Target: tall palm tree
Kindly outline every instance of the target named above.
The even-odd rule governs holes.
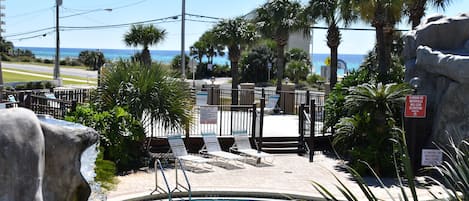
[[[281,83],[283,78],[285,67],[285,47],[287,44],[290,33],[298,31],[309,31],[309,22],[304,14],[304,9],[298,1],[292,0],[271,0],[266,3],[256,10],[256,16],[254,20],[258,28],[262,34],[273,39],[277,43],[276,50],[277,81],[277,92],[281,90]]]
[[[391,55],[393,36],[394,25],[401,20],[404,9],[404,4],[406,0],[394,0],[391,2],[388,0],[343,0],[345,4],[351,5],[352,10],[357,11],[361,19],[375,27],[376,33],[376,45],[378,61],[378,80],[386,80],[387,73],[391,64]]]
[[[231,66],[232,86],[232,105],[238,105],[238,90],[239,76],[238,63],[240,59],[242,50],[248,45],[254,42],[257,38],[256,30],[254,25],[248,22],[244,19],[240,17],[238,18],[220,21],[212,30],[214,35],[217,42],[227,47],[228,49],[228,55],[230,62]]]
[[[202,64],[202,59],[204,55],[205,57],[207,50],[207,44],[203,41],[199,41],[201,40],[197,41],[190,47],[190,49],[189,56],[193,56],[196,60],[197,59],[199,64]]]
[[[143,46],[142,55],[141,53],[142,59],[142,63],[146,66],[151,66],[151,57],[149,49],[149,46],[157,44],[166,38],[166,30],[157,28],[153,25],[144,25],[140,24],[138,25],[133,25],[129,31],[124,36],[124,42],[129,46],[134,46],[136,47],[140,45]]]
[[[206,61],[210,64],[213,64],[213,58],[216,56],[224,56],[225,54],[224,49],[226,48],[222,45],[218,44],[215,38],[214,33],[210,30],[209,30],[202,35],[199,40],[204,42],[207,46],[206,54],[208,61]]]
[[[447,5],[451,3],[453,1],[449,0],[410,0],[406,2],[406,13],[409,17],[409,21],[412,25],[412,29],[415,29],[420,23],[422,17],[425,16],[425,11],[427,7],[427,3],[432,3],[434,7],[445,9]]]
[[[356,17],[353,13],[351,9],[349,4],[346,4],[340,0],[310,0],[306,10],[313,20],[319,18],[324,20],[328,26],[327,39],[327,44],[330,49],[331,60],[330,69],[330,90],[334,87],[337,81],[338,50],[341,40],[341,34],[338,26],[342,21],[345,26],[348,26]]]

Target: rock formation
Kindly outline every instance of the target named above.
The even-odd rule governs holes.
[[[462,14],[455,17],[445,17],[441,15],[430,17],[419,25],[417,28],[406,35],[404,40],[405,44],[404,53],[404,57],[406,61],[406,80],[408,81],[414,77],[419,77],[422,81],[417,91],[418,94],[427,95],[427,119],[420,120],[417,132],[419,141],[425,140],[427,147],[433,142],[441,144],[447,143],[449,134],[456,140],[468,137],[469,129],[469,22],[469,18],[467,14]]]
[[[12,109],[2,109],[0,113],[0,201],[21,201],[25,200],[38,201],[63,201],[70,200],[87,201],[91,191],[89,186],[83,178],[80,172],[80,157],[83,151],[88,147],[97,142],[98,138],[98,134],[92,129],[74,129],[53,125],[39,121],[34,113],[26,109],[18,108]]]

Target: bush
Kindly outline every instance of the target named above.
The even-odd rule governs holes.
[[[79,52],[78,61],[85,65],[85,66],[89,67],[90,70],[96,70],[104,64],[105,62],[104,54],[103,53],[99,51],[94,51],[87,50]]]
[[[173,71],[178,73],[181,74],[182,74],[182,72],[181,55],[177,55],[172,59],[171,63],[171,67]],[[186,78],[188,78],[192,76],[190,73],[188,66],[189,65],[186,65],[185,68]],[[190,59],[190,57],[186,55],[185,56],[185,64],[187,64],[189,63]]]
[[[269,63],[273,64],[273,53],[271,49],[266,46],[261,46],[253,48],[248,54],[243,54],[240,62],[241,78],[241,82],[253,82],[251,83],[268,82],[268,72],[269,74],[268,65]],[[273,70],[271,70],[271,76],[269,77],[273,77]]]
[[[103,159],[113,161],[116,165],[118,173],[139,168],[144,164],[145,154],[141,148],[145,136],[143,128],[139,121],[134,118],[123,107],[115,107],[107,111],[99,112],[89,105],[85,105],[83,106],[78,106],[76,110],[70,114],[65,118],[67,121],[76,122],[84,125],[93,128],[100,133],[100,145],[103,149]]]
[[[46,64],[53,64],[54,62],[54,61],[49,59],[45,59],[42,61]]]

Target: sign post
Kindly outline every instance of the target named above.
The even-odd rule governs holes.
[[[409,152],[412,162],[414,170],[417,170],[417,166],[419,166],[418,160],[420,159],[423,163],[424,158],[418,154],[422,150],[418,147],[422,147],[417,143],[417,125],[418,119],[422,119],[426,118],[426,110],[427,96],[423,95],[407,95],[405,103],[405,112],[404,116],[409,119],[411,124],[409,132],[410,136],[409,147]],[[429,154],[425,154],[425,159],[425,160],[430,161],[435,161],[426,158]],[[429,163],[428,161],[424,163]]]

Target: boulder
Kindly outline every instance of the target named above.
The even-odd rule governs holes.
[[[447,144],[449,135],[456,140],[469,137],[469,121],[469,101],[466,94],[469,94],[469,18],[467,14],[462,14],[455,17],[433,16],[424,21],[414,30],[409,32],[404,39],[405,43],[404,54],[406,69],[406,81],[408,81],[413,77],[418,77],[422,80],[420,86],[416,92],[418,94],[427,95],[427,118],[420,120],[414,120],[417,124],[417,142],[425,142],[423,147],[430,147],[435,142],[441,145]]]
[[[90,128],[74,129],[50,124],[40,121],[32,111],[20,108],[15,108],[11,109],[2,109],[0,115],[0,146],[2,150],[0,153],[0,178],[2,178],[2,182],[0,182],[0,201],[20,201],[27,200],[40,201],[44,200],[49,201],[63,201],[68,200],[87,201],[91,192],[90,187],[83,177],[80,172],[81,164],[80,159],[81,155],[86,148],[97,142],[98,136],[97,132]]]

